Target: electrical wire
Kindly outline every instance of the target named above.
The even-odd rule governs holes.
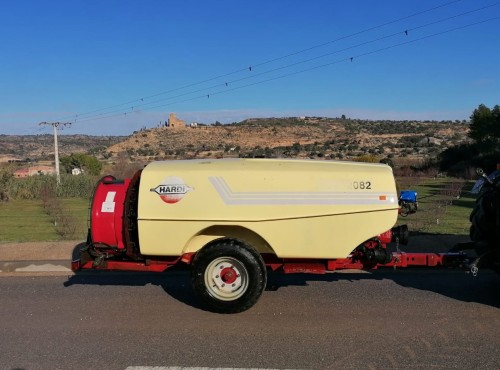
[[[329,45],[339,41],[344,40],[393,24],[446,7],[464,0],[453,0],[406,16],[382,23],[378,25],[364,29],[360,31],[347,35],[303,49],[275,58],[261,62],[223,74],[188,84],[175,88],[143,97],[134,99],[118,104],[78,114],[64,117],[58,120],[77,119],[84,117],[88,119],[91,114],[93,116],[106,115],[113,112],[103,112],[108,110],[133,104],[134,108],[143,104],[145,100],[189,88],[230,76],[243,72],[251,71],[258,67],[278,61]],[[98,112],[104,113],[93,115]]]
[[[391,45],[374,50],[362,53],[330,62],[281,75],[252,83],[236,87],[222,90],[182,100],[147,108],[149,109],[153,109],[196,100],[209,98],[209,97],[223,94],[249,87],[266,83],[299,74],[327,67],[344,62],[351,62],[355,60],[391,49],[410,44],[456,31],[464,29],[481,24],[495,20],[500,19],[500,16],[498,16],[452,28],[442,31],[427,35],[411,40]],[[125,115],[128,113],[124,113],[107,115],[102,117],[90,118],[83,119],[79,122],[104,119]]]
[[[350,50],[396,36],[400,36],[403,34],[407,36],[411,32],[444,22],[453,19],[499,5],[496,3],[479,8],[444,18],[431,22],[386,35],[341,49],[303,60],[293,63],[271,69],[266,71],[255,73],[249,76],[242,77],[237,79],[184,93],[154,101],[137,105],[133,107],[132,111],[125,112],[121,109],[86,117],[82,119],[78,119],[79,122],[95,119],[101,116],[109,117],[110,114],[117,113],[123,114],[128,113],[132,113],[135,109],[166,101],[175,99],[205,91],[209,91],[215,88],[222,87],[227,87],[235,83],[255,78],[282,70],[310,62],[336,54]],[[181,102],[190,101],[190,99],[186,100],[182,100]],[[204,94],[206,95],[213,95],[215,94]],[[153,107],[147,108],[152,109]],[[230,89],[229,91],[234,91]]]
[[[145,106],[158,103],[167,100],[175,99],[184,96],[189,95],[219,87],[229,86],[235,83],[254,78],[299,65],[307,63],[336,54],[380,41],[386,39],[404,34],[406,35],[410,32],[437,24],[466,15],[489,8],[498,4],[499,3],[492,4],[476,9],[458,14],[425,24],[387,35],[344,48],[293,63],[278,67],[265,71],[257,73],[234,80],[200,89],[159,100],[134,106],[134,108]]]

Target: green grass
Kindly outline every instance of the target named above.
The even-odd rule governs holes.
[[[48,241],[62,240],[62,237],[57,233],[56,228],[52,219],[45,211],[40,200],[11,200],[8,202],[0,202],[0,242],[25,242]],[[76,219],[78,230],[76,234],[78,238],[84,238],[87,227],[87,218],[88,200],[80,198],[70,198],[66,199],[61,199],[64,212],[72,215]]]
[[[469,192],[473,185],[473,181],[463,183],[461,194],[458,200],[451,188],[461,181],[453,178],[428,178],[424,179],[403,179],[399,181],[401,190],[416,190],[418,193],[419,208],[416,214],[411,214],[406,217],[399,217],[398,224],[402,224],[406,223],[412,232],[422,232],[436,234],[468,235],[470,225],[469,216],[475,202],[475,196],[470,194]]]
[[[62,201],[63,210],[68,213],[74,216],[75,220],[77,223],[77,230],[76,235],[77,239],[85,240],[87,235],[88,225],[88,218],[89,206],[90,204],[88,199],[78,198],[63,198]]]

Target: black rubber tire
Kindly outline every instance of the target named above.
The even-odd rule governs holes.
[[[474,208],[470,216],[471,225],[470,230],[470,236],[473,241],[478,242],[487,242],[491,248],[499,248],[499,241],[500,231],[497,226],[497,211],[500,206],[500,192],[495,189],[488,189],[478,197]]]
[[[399,215],[402,217],[407,217],[410,212],[410,208],[408,204],[405,202],[403,202],[400,206],[400,210]]]
[[[487,252],[488,256],[487,265],[500,275],[500,225],[497,224],[498,212],[500,205],[500,191],[496,189],[487,189],[477,198],[476,203],[471,213],[470,217],[471,225],[469,234],[471,239],[476,243],[476,252],[479,257]]]
[[[249,309],[257,302],[265,288],[267,279],[266,267],[261,255],[252,247],[239,240],[226,238],[216,240],[203,248],[195,255],[192,265],[192,284],[197,295],[203,300],[210,311],[221,313],[238,313]],[[229,271],[229,279],[224,280],[223,274],[217,274],[217,271],[225,271]]]

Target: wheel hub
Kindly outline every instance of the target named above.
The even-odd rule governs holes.
[[[239,276],[239,275],[232,265],[231,267],[224,267],[221,272],[220,277],[223,282],[227,284],[232,284],[236,281]]]
[[[248,286],[248,273],[244,265],[239,261],[231,257],[222,257],[212,261],[207,267],[205,274],[205,283],[210,294],[222,300],[234,300],[242,296],[245,292]]]

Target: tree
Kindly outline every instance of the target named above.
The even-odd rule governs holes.
[[[470,130],[468,135],[474,142],[452,146],[439,154],[440,165],[440,169],[456,175],[466,174],[470,167],[480,167],[484,169],[488,172],[495,168],[500,158],[500,106],[496,104],[492,110],[483,104],[480,104],[473,112],[471,116]]]
[[[476,143],[498,143],[500,140],[500,106],[496,104],[492,110],[483,104],[480,104],[473,112],[470,118],[471,120],[469,135]]]
[[[392,168],[394,168],[394,163],[392,159],[388,157],[382,159],[378,162],[381,163],[386,164]]]
[[[102,167],[102,163],[98,161],[95,157],[86,154],[80,153],[76,153],[69,156],[63,157],[61,158],[60,162],[66,173],[71,173],[74,168],[82,169],[87,173],[93,175],[99,175],[101,171]]]
[[[7,201],[9,200],[8,191],[8,186],[12,178],[14,177],[12,168],[8,167],[4,168],[0,168],[0,201]]]

